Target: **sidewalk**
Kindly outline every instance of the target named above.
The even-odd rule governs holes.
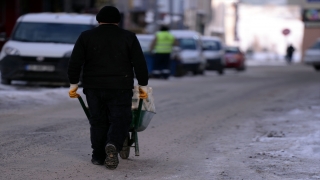
[[[249,66],[285,66],[289,64],[283,60],[267,60],[251,59],[247,59],[246,61],[246,65]]]
[[[251,55],[246,55],[246,65],[249,66],[284,66],[288,65],[284,57],[275,54],[269,53],[259,52],[261,53],[255,53],[250,56]],[[300,55],[296,54],[293,59],[292,65],[293,64],[300,63],[299,56]]]

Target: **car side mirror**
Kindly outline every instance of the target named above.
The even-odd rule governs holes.
[[[5,32],[1,32],[0,35],[0,42],[2,42],[6,41],[6,33]]]

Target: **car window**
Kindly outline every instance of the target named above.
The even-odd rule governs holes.
[[[220,42],[211,40],[203,40],[202,43],[203,48],[206,50],[221,50],[221,46]]]
[[[313,46],[312,45],[310,49],[320,49],[320,41],[316,42]]]
[[[182,39],[178,39],[178,42],[181,49],[186,50],[196,50],[197,48],[196,42],[195,39],[191,38],[180,38]]]
[[[138,37],[139,42],[141,46],[143,52],[146,52],[150,50],[151,42],[152,44],[152,39],[143,39]]]
[[[239,48],[235,47],[226,47],[225,52],[228,53],[240,53],[240,52]]]
[[[17,27],[13,35],[12,39],[17,41],[32,42],[46,42],[63,43],[74,44],[81,33],[82,32],[86,30],[90,29],[94,27],[93,25],[78,24],[46,23],[21,22],[17,25]]]

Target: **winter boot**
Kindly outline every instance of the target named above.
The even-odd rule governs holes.
[[[118,153],[115,146],[111,144],[107,144],[105,148],[106,155],[105,164],[106,168],[107,168],[111,170],[112,170],[116,169],[119,163],[118,157]]]

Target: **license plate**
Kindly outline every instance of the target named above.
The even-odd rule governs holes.
[[[24,68],[28,71],[36,71],[41,72],[39,71],[46,72],[53,72],[55,70],[55,66],[51,65],[28,65]]]

